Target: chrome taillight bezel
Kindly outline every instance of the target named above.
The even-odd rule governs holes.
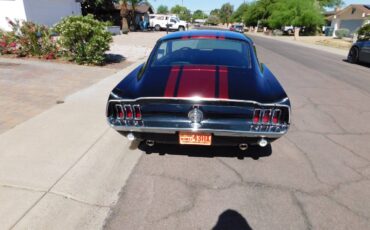
[[[124,120],[125,118],[125,111],[122,105],[120,104],[116,104],[115,106],[115,110],[117,119]],[[122,116],[121,116],[118,114],[122,113]]]
[[[133,105],[133,114],[134,120],[138,121],[141,120],[142,120],[142,114],[140,105],[136,104],[137,105]],[[138,117],[138,114],[140,114],[140,117]]]
[[[128,120],[133,120],[134,118],[134,114],[132,106],[128,104],[126,104],[124,105],[125,115],[125,119]],[[129,115],[130,113],[130,117]]]

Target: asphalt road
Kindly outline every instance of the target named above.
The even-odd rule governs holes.
[[[143,154],[122,192],[120,198],[104,226],[108,229],[308,229],[370,229],[370,122],[370,70],[368,66],[352,65],[343,61],[345,57],[264,38],[255,37],[259,57],[276,75],[283,85],[292,101],[293,123],[288,134],[264,150],[250,149],[244,154],[235,148],[210,148],[167,146],[157,146],[151,150],[152,154],[145,154],[146,146],[139,146]]]

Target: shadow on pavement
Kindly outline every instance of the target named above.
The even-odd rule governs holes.
[[[141,142],[138,147],[142,151],[146,152],[147,154],[156,153],[160,155],[168,154],[171,155],[183,155],[191,157],[206,157],[210,158],[215,157],[228,157],[232,158],[235,157],[239,159],[250,158],[257,160],[261,157],[269,157],[272,153],[272,149],[270,144],[264,148],[257,146],[251,146],[245,151],[240,150],[238,147],[230,146],[190,146],[167,144],[157,144],[152,147],[147,146],[144,142]]]
[[[220,215],[215,227],[214,226],[212,230],[229,230],[227,229],[234,230],[252,230],[247,221],[241,214],[236,211],[230,209],[225,211]]]
[[[360,63],[351,63],[346,59],[342,59],[343,62],[349,63],[355,65],[357,65],[370,68],[370,63],[358,62]]]
[[[119,63],[126,60],[126,57],[123,56],[119,54],[113,54],[109,53],[107,54],[106,55],[106,64]]]

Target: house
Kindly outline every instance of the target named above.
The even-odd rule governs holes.
[[[58,22],[62,18],[71,15],[81,15],[81,0],[0,0],[0,29],[7,30],[11,29],[6,19],[7,18],[12,20],[16,19],[35,22],[36,23],[51,26]]]
[[[370,5],[352,4],[341,10],[337,11],[335,14],[329,17],[329,20],[331,20],[331,27],[332,27],[334,31],[333,36],[335,36],[335,31],[339,29],[343,29],[345,28],[349,30],[351,35],[352,35],[361,27],[365,24],[370,23]]]

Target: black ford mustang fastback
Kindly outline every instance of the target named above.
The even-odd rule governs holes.
[[[203,30],[172,33],[160,39],[157,43],[146,63],[139,66],[121,81],[112,91],[109,97],[106,114],[109,124],[116,130],[131,140],[137,139],[146,141],[147,145],[152,146],[156,143],[172,143],[188,145],[234,145],[243,150],[247,149],[249,145],[258,145],[262,147],[284,135],[288,130],[290,122],[290,102],[284,90],[278,81],[265,65],[260,65],[256,56],[254,45],[251,39],[242,34],[225,31],[207,31]]]

